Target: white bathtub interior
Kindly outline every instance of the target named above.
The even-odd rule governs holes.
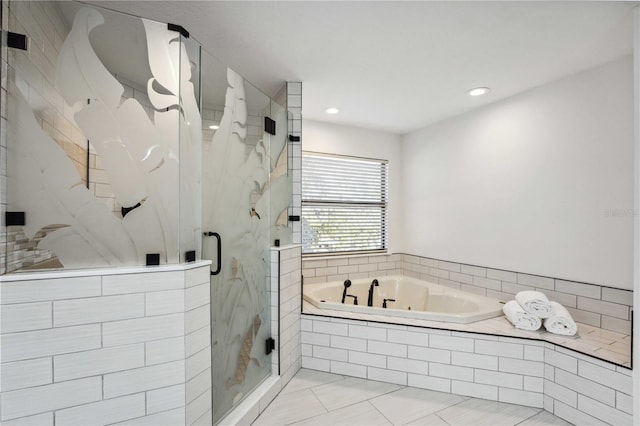
[[[346,290],[346,297],[343,304],[342,297],[345,287],[343,281],[304,285],[304,299],[318,308],[366,313],[458,323],[468,323],[502,315],[502,303],[487,297],[449,288],[441,285],[404,276],[389,276],[378,279],[379,286],[372,285],[373,279],[355,279]],[[367,306],[369,289],[373,288],[372,306]]]

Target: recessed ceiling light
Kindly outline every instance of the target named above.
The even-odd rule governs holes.
[[[219,129],[219,125],[209,125],[209,129],[215,130]]]
[[[339,109],[334,107],[330,107],[325,110],[326,113],[331,114],[337,114],[339,111]]]
[[[487,87],[476,87],[478,88],[474,88],[467,91],[467,94],[471,96],[480,96],[485,94],[489,92],[491,90]]]

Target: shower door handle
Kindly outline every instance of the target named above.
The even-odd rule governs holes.
[[[214,236],[217,240],[217,266],[215,271],[210,271],[211,276],[217,275],[221,272],[222,262],[222,246],[221,237],[219,233],[209,231],[202,234],[205,236]]]
[[[214,232],[213,231],[213,236],[216,237],[217,241],[217,266],[215,271],[211,271],[211,275],[217,275],[221,272],[222,262],[222,246],[221,237],[218,233]]]

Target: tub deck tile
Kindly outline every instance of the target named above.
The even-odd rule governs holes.
[[[602,329],[588,324],[578,323],[578,334],[574,336],[566,336],[551,334],[542,328],[537,331],[529,331],[517,329],[503,316],[496,317],[467,324],[449,323],[409,318],[390,317],[381,315],[348,312],[317,308],[304,300],[303,307],[303,314],[307,314],[331,317],[360,320],[375,323],[388,323],[400,325],[430,328],[434,330],[439,330],[444,334],[455,332],[478,333],[492,335],[521,338],[546,342],[577,351],[584,354],[628,368],[631,362],[630,355],[631,340],[630,335]]]

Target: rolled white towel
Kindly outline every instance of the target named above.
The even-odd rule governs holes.
[[[503,305],[503,311],[508,320],[517,328],[520,329],[533,331],[537,330],[541,327],[542,323],[541,319],[524,311],[520,304],[516,300],[512,300]]]
[[[577,326],[572,317],[565,307],[558,303],[552,301],[550,303],[555,313],[550,317],[544,320],[543,324],[546,330],[552,333],[561,335],[574,336],[577,332]]]
[[[534,315],[540,318],[547,318],[553,315],[553,309],[548,299],[543,293],[536,291],[522,291],[516,294],[515,299],[527,313]]]

